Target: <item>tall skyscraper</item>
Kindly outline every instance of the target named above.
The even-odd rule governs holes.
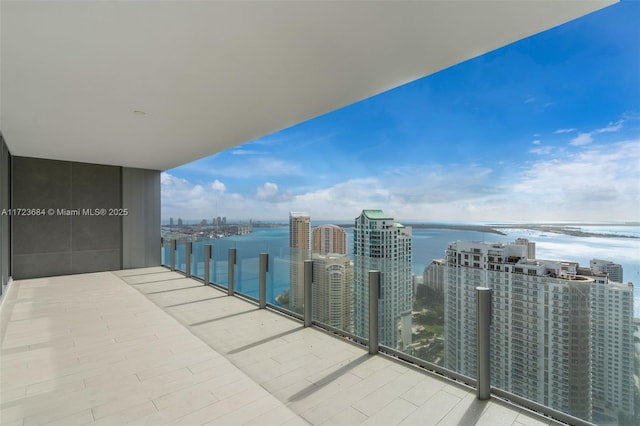
[[[445,259],[433,259],[429,265],[424,269],[423,274],[423,284],[432,289],[442,292],[444,287],[444,276],[446,267],[446,263]]]
[[[341,330],[352,332],[353,328],[353,263],[347,255],[335,254],[325,254],[313,253],[313,288],[312,307],[313,319]]]
[[[590,276],[595,280],[591,290],[592,369],[593,421],[597,424],[615,424],[620,413],[630,416],[634,411],[634,364],[633,285],[611,282],[605,272],[598,272],[588,268],[579,272]]]
[[[290,258],[290,308],[297,312],[301,312],[304,305],[304,261],[311,259],[311,222],[310,217],[307,213],[291,212],[289,218],[289,236]]]
[[[448,245],[447,253],[447,267],[445,275],[445,366],[472,377],[476,377],[476,286],[493,288],[491,335],[491,381],[494,386],[587,420],[591,419],[591,390],[589,372],[590,339],[589,334],[589,293],[591,280],[574,278],[563,275],[563,265],[558,262],[527,261],[527,246],[520,244],[497,244],[459,241]]]
[[[396,222],[380,210],[363,210],[360,216],[355,219],[354,236],[354,334],[368,338],[369,292],[368,274],[370,270],[381,271],[381,284],[379,304],[379,343],[394,348],[404,349],[411,344],[411,331],[412,284],[411,263],[412,259],[411,228]]]
[[[514,244],[523,245],[527,247],[526,256],[527,259],[536,259],[535,242],[529,240],[525,238],[517,238],[514,243]]]
[[[593,271],[606,273],[608,275],[609,281],[611,281],[619,283],[623,283],[623,269],[620,264],[616,264],[611,261],[604,260],[598,259],[591,259],[590,262],[590,267]]]
[[[313,252],[323,254],[333,253],[340,254],[347,254],[347,238],[345,230],[341,227],[331,224],[323,225],[313,228]]]
[[[633,413],[632,290],[609,284],[603,274],[593,273],[573,262],[528,259],[528,244],[501,244],[459,241],[448,244],[445,275],[445,367],[473,377],[476,373],[476,322],[475,287],[492,287],[491,360],[491,382],[493,386],[587,420],[598,417],[603,411]]]
[[[346,251],[347,243],[347,236],[344,228],[334,225],[322,225],[314,228],[312,232],[313,258],[314,262],[313,271],[313,301],[312,310],[314,320],[324,323],[345,331],[352,332],[353,328],[353,264]]]

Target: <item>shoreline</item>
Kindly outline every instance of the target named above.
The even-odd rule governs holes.
[[[640,226],[640,223],[626,223],[622,224],[616,223],[609,224],[595,223],[568,223],[546,224],[535,223],[513,224],[501,224],[499,223],[487,225],[450,224],[436,223],[404,223],[402,224],[417,229],[442,229],[449,230],[468,231],[495,234],[505,236],[509,234],[501,230],[514,229],[531,230],[546,233],[560,234],[579,237],[640,239],[640,236],[620,234],[615,234],[603,232],[595,232],[583,231],[578,228],[581,226]],[[258,228],[288,227],[287,223],[266,223],[258,224],[254,223],[253,227]],[[354,224],[350,223],[344,224],[334,223],[338,226],[345,228],[353,228]]]
[[[491,233],[506,236],[508,234],[500,229],[523,229],[556,234],[570,235],[576,237],[618,238],[633,239],[640,239],[640,236],[583,231],[576,228],[580,226],[608,226],[600,224],[559,224],[555,225],[543,224],[506,224],[484,225],[467,225],[445,224],[413,223],[405,223],[404,225],[419,229],[441,229],[480,232],[485,233]],[[345,228],[352,228],[354,224],[345,224],[343,225],[337,225]],[[622,225],[617,224],[614,226],[638,226],[633,224]]]

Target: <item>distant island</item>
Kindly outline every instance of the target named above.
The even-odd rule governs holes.
[[[439,223],[402,223],[417,229],[443,229],[452,230],[471,231],[496,234],[501,235],[508,235],[500,229],[523,229],[581,237],[616,238],[640,239],[638,236],[630,235],[594,232],[584,231],[577,228],[580,226],[640,226],[640,223],[615,223],[608,224],[596,223],[567,223],[547,224],[537,223],[515,224],[502,224],[478,225],[445,224]],[[342,224],[341,227],[346,228],[352,228],[354,224]]]
[[[582,226],[640,226],[640,222],[610,223],[591,223],[587,222],[581,223],[533,223],[505,224],[499,223],[484,225],[433,223],[401,223],[416,229],[439,229],[480,232],[506,236],[508,234],[501,229],[523,229],[536,231],[546,233],[563,234],[578,237],[619,238],[640,239],[639,236],[632,235],[616,234],[604,232],[592,232],[579,229]],[[269,222],[254,222],[252,227],[259,228],[263,228],[284,227],[289,225],[285,223]],[[336,222],[336,225],[345,228],[353,228],[355,224],[351,223],[341,224]]]
[[[640,239],[638,236],[630,235],[594,232],[590,232],[581,230],[577,227],[584,226],[639,226],[639,223],[627,223],[621,224],[617,223],[613,224],[589,223],[568,223],[546,224],[540,224],[533,223],[529,224],[501,224],[491,225],[499,229],[525,229],[551,233],[562,234],[579,237],[619,238]]]

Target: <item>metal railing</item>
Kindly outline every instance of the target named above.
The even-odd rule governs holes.
[[[391,347],[381,345],[378,340],[379,326],[379,304],[381,285],[381,276],[379,271],[369,271],[368,280],[368,339],[313,319],[313,260],[304,260],[304,306],[302,314],[284,308],[267,300],[267,275],[269,271],[269,254],[264,252],[258,254],[258,298],[236,290],[237,248],[228,248],[227,261],[227,273],[228,281],[226,287],[211,280],[211,262],[215,262],[213,245],[203,245],[204,274],[202,278],[197,275],[192,275],[193,244],[185,241],[185,271],[180,271],[177,267],[179,261],[177,240],[170,240],[169,265],[163,265],[192,279],[201,280],[206,285],[226,290],[228,295],[242,298],[257,304],[260,309],[270,308],[303,322],[305,327],[314,326],[368,348],[369,355],[380,354],[393,357],[476,389],[477,399],[486,400],[493,396],[518,405],[560,422],[580,426],[593,426],[592,423],[558,410],[491,386],[490,365],[490,333],[492,293],[490,288],[476,287],[476,308],[477,336],[476,343],[477,379],[457,372]]]

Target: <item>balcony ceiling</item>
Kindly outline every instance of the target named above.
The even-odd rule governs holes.
[[[12,155],[26,156],[166,170],[260,137],[379,93],[607,6],[615,1],[544,1],[300,2],[82,1],[1,1],[1,45],[1,129]]]

